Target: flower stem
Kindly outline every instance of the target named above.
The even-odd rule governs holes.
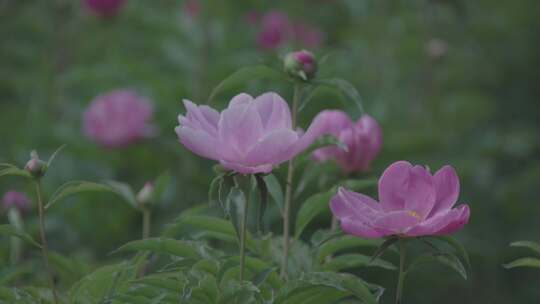
[[[140,210],[142,210],[143,227],[142,234],[142,239],[146,239],[150,237],[151,214],[151,212],[148,208],[144,207]]]
[[[396,297],[395,304],[401,304],[402,302],[403,285],[404,281],[405,273],[404,269],[405,265],[406,253],[406,241],[402,238],[400,238],[398,242],[399,242],[400,261],[399,270],[398,282],[396,292]]]
[[[242,282],[244,278],[245,260],[245,247],[246,243],[247,227],[248,214],[249,202],[249,190],[245,196],[246,197],[244,206],[243,215],[241,223],[240,248],[240,281]]]
[[[281,277],[285,279],[288,275],[287,271],[288,265],[288,261],[290,241],[290,211],[292,200],[292,186],[294,174],[294,158],[288,161],[288,170],[286,184],[286,189],[284,206],[283,215],[283,254],[281,272]],[[292,126],[293,130],[296,128],[297,112],[298,105],[300,97],[300,84],[294,84],[294,91],[292,109]]]
[[[46,269],[48,273],[50,287],[53,294],[54,300],[55,303],[59,303],[55,285],[54,280],[53,274],[51,268],[49,264],[48,249],[48,245],[45,232],[45,225],[44,220],[45,216],[44,211],[44,207],[42,199],[42,191],[41,182],[38,178],[35,182],[36,187],[36,191],[38,203],[40,230],[41,245],[42,253]]]

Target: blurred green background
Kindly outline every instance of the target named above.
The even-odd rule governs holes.
[[[291,18],[317,26],[325,35],[321,46],[311,49],[319,58],[328,57],[320,68],[320,77],[341,77],[353,83],[363,96],[365,110],[379,121],[384,131],[384,146],[369,175],[377,176],[392,162],[402,159],[430,166],[434,171],[445,164],[452,164],[461,176],[461,201],[471,206],[471,221],[457,236],[470,252],[473,269],[470,279],[465,281],[444,266],[428,265],[415,271],[406,279],[405,294],[406,303],[537,303],[540,298],[540,272],[533,269],[503,270],[502,264],[524,254],[521,250],[507,247],[511,241],[523,239],[540,241],[540,210],[538,185],[540,181],[540,85],[540,42],[538,38],[540,7],[536,1],[439,0],[409,1],[325,0],[285,1],[201,1],[200,13],[187,15],[183,1],[164,0],[160,1],[128,0],[125,7],[114,18],[100,18],[92,14],[78,1],[0,0],[0,161],[24,165],[32,148],[47,158],[60,144],[68,144],[44,181],[47,194],[67,180],[118,180],[129,183],[136,189],[167,170],[172,176],[172,182],[154,215],[153,234],[157,233],[184,209],[207,202],[208,185],[213,175],[212,162],[193,155],[178,143],[174,131],[178,114],[185,112],[181,99],[186,98],[204,104],[214,86],[238,68],[263,62],[279,68],[282,54],[303,45],[286,44],[275,50],[260,50],[256,43],[257,27],[247,21],[246,15],[254,11],[263,13],[273,9],[283,11]],[[51,248],[96,266],[115,260],[107,254],[123,243],[140,237],[140,216],[117,197],[105,194],[93,194],[70,199],[50,209],[47,225]],[[125,149],[102,149],[86,138],[81,131],[81,115],[92,99],[99,94],[117,88],[132,88],[153,101],[159,136]],[[292,93],[290,86],[280,82],[253,80],[217,95],[214,106],[222,109],[230,97],[242,91],[256,94],[275,90],[290,101]],[[336,94],[322,90],[301,114],[302,126],[306,127],[317,112],[326,108],[344,108]],[[363,278],[389,288],[383,303],[390,301],[395,281],[395,272],[361,271]],[[32,189],[18,178],[2,178],[0,182],[0,193],[14,189],[33,195]],[[2,238],[2,264],[8,263],[8,238]],[[26,219],[29,231],[37,232],[37,219],[30,214]],[[319,222],[322,227],[329,223],[326,217]]]

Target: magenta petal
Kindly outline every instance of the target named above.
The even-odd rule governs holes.
[[[402,210],[405,206],[405,199],[402,188],[407,185],[409,174],[409,170],[413,167],[408,161],[397,161],[389,166],[383,173],[379,180],[379,200],[384,210]]]
[[[192,128],[181,126],[177,126],[175,130],[179,138],[181,143],[187,148],[193,152],[207,158],[218,160],[219,158],[217,146],[216,139],[204,131],[202,130],[190,129]]]
[[[462,228],[468,221],[470,212],[468,205],[462,205],[457,208],[445,210],[411,228],[407,233],[408,236],[437,235],[448,234],[456,231]]]
[[[346,217],[341,219],[340,220],[342,230],[346,233],[366,238],[379,238],[385,236],[386,234],[370,226],[368,223],[360,221],[350,217]]]
[[[345,112],[338,110],[326,110],[322,112],[321,111],[321,115],[325,117],[325,119],[328,123],[326,125],[326,132],[335,136],[339,136],[342,130],[348,129],[353,127],[354,125],[353,123]]]
[[[436,204],[430,214],[435,214],[443,210],[450,209],[456,202],[458,198],[460,189],[459,179],[456,172],[453,167],[447,165],[442,168],[435,173],[434,177],[434,181],[436,192]]]
[[[273,92],[269,92],[261,95],[257,97],[254,101],[262,121],[263,126],[266,131],[270,131],[274,130],[278,128],[284,128],[291,129],[292,124],[291,119],[291,115],[288,104],[277,94]]]
[[[278,164],[288,159],[288,155],[287,153],[292,145],[297,141],[298,135],[290,129],[281,129],[269,133],[259,140],[248,153],[246,158],[243,163],[247,165],[255,165],[267,163]]]

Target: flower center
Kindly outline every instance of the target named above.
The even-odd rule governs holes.
[[[418,219],[419,220],[421,219],[420,215],[415,211],[408,211],[408,214]]]

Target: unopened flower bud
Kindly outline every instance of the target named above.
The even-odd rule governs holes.
[[[36,151],[32,151],[30,155],[31,159],[29,160],[25,166],[25,170],[29,172],[34,178],[39,178],[43,176],[46,172],[47,168],[47,163],[38,158],[40,157],[39,156]]]
[[[426,45],[426,50],[429,56],[434,59],[439,59],[443,57],[447,54],[448,49],[448,45],[444,40],[436,38],[432,38],[434,39],[429,40],[427,44]]]
[[[142,189],[138,193],[136,198],[139,204],[144,205],[145,205],[151,202],[153,198],[155,187],[153,183],[151,182],[146,182]]]
[[[316,75],[317,69],[317,63],[315,57],[311,52],[304,50],[300,51],[294,52],[287,54],[284,60],[284,67],[286,72],[293,77],[299,78],[305,81],[311,79]]]

